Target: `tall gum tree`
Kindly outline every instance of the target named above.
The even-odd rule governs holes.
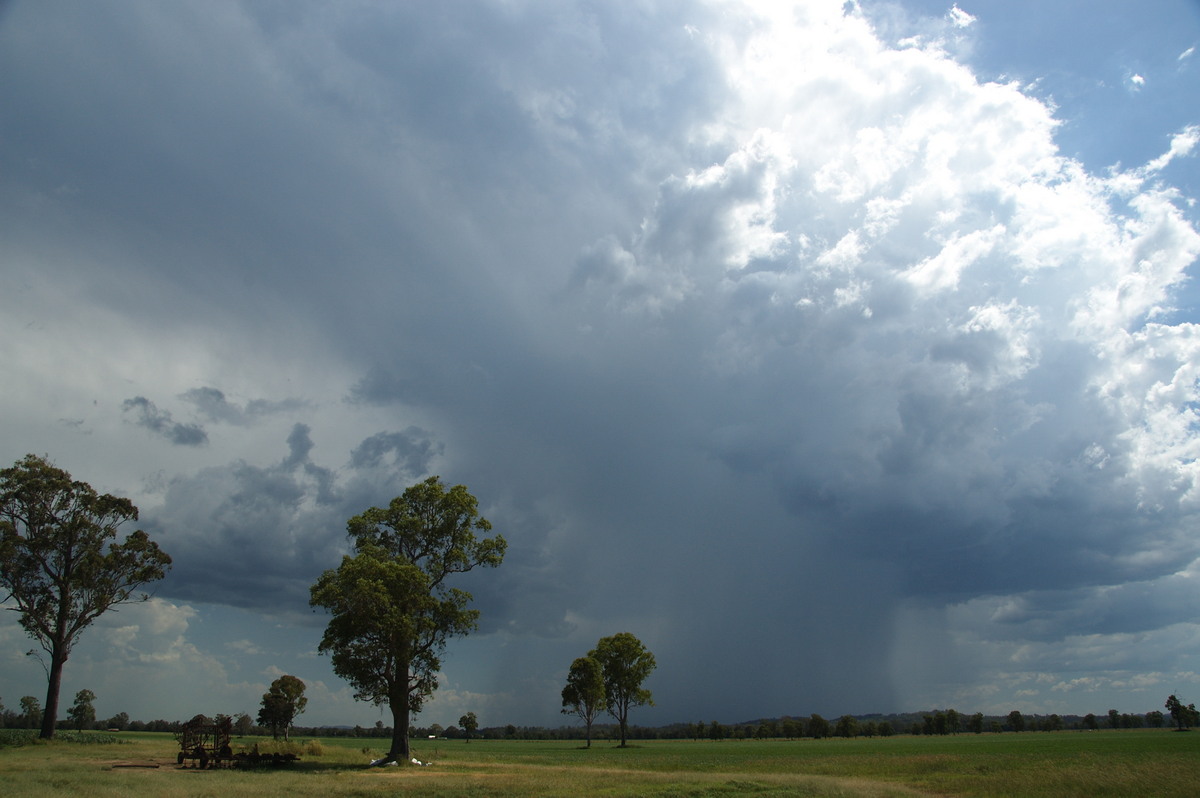
[[[0,588],[16,606],[7,608],[19,612],[21,625],[49,656],[47,696],[39,735],[46,739],[54,737],[63,667],[82,632],[100,615],[118,603],[139,599],[135,592],[145,584],[162,579],[171,564],[171,558],[141,530],[134,531],[121,543],[116,542],[118,526],[138,518],[138,509],[128,499],[97,493],[89,484],[73,480],[69,473],[52,465],[47,459],[30,454],[0,474]]]
[[[653,655],[636,636],[627,631],[599,640],[597,646],[588,656],[599,662],[602,669],[605,691],[606,710],[620,723],[621,747],[627,746],[627,729],[628,715],[631,708],[647,704],[653,706],[652,693],[641,685],[657,665]]]
[[[447,577],[479,567],[497,567],[502,561],[507,546],[503,537],[479,538],[476,534],[491,531],[491,524],[479,515],[477,501],[462,484],[447,489],[436,475],[407,489],[385,508],[374,507],[348,521],[348,530],[356,554],[344,557],[339,568],[325,572],[311,588],[311,606],[324,608],[332,614],[318,650],[331,656],[334,672],[354,686],[356,699],[389,706],[394,717],[391,749],[379,764],[409,761],[408,721],[434,692],[447,640],[477,629],[478,610],[470,609],[471,594],[446,584]]]

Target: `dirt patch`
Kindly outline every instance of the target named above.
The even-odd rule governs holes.
[[[115,763],[110,766],[112,768],[139,768],[156,769],[160,767],[159,763],[153,762],[122,762],[120,763]]]

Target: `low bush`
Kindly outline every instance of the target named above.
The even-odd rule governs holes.
[[[61,731],[55,733],[55,741],[80,744],[123,744],[129,742],[115,734],[103,732]]]
[[[37,739],[38,731],[29,729],[0,729],[0,747],[17,747],[30,744]]]
[[[55,733],[52,743],[84,744],[110,744],[127,742],[114,734],[98,732],[88,732],[61,730]],[[0,748],[7,747],[16,747],[46,743],[40,738],[38,730],[28,729],[0,729]]]
[[[296,741],[270,740],[263,740],[244,747],[247,753],[256,752],[262,755],[272,755],[276,754],[296,756],[298,758],[305,755],[310,756],[322,756],[325,752],[324,747],[320,741],[315,739],[304,743]]]

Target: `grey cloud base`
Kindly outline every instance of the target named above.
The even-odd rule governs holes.
[[[467,486],[511,546],[503,568],[464,580],[482,612],[481,632],[448,658],[445,687],[429,712],[480,712],[480,722],[559,723],[557,697],[569,663],[599,637],[630,630],[659,660],[648,722],[954,706],[969,711],[1144,711],[1162,704],[1155,691],[1200,685],[1193,605],[1196,598],[1200,347],[1186,292],[1200,244],[1190,199],[1171,184],[1198,143],[1197,119],[1157,131],[1112,170],[1081,162],[1057,143],[1071,132],[1033,85],[990,79],[964,64],[990,29],[965,12],[928,20],[830,1],[777,10],[756,3],[544,4],[217,4],[205,14],[134,1],[119,13],[14,2],[0,17],[0,101],[13,112],[0,121],[0,209],[13,232],[0,246],[11,275],[0,301],[0,363],[12,377],[0,437],[17,452],[44,451],[107,491],[136,494],[145,525],[177,563],[160,591],[162,628],[186,643],[206,614],[238,609],[234,641],[256,639],[252,619],[294,630],[291,660],[312,649],[307,587],[346,550],[345,520],[431,473]],[[251,697],[279,661],[220,650],[231,681]],[[333,687],[326,695],[347,713],[361,711]]]

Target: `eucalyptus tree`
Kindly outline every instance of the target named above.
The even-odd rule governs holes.
[[[606,694],[603,670],[600,662],[592,656],[576,658],[569,669],[566,686],[562,689],[562,714],[575,714],[584,721],[586,729],[586,747],[591,748],[591,729],[596,716],[606,705]]]
[[[82,689],[76,693],[73,705],[68,712],[68,716],[77,732],[89,728],[94,724],[96,717],[95,709],[92,703],[96,697],[92,690]]]
[[[286,741],[290,738],[290,729],[296,716],[304,711],[308,700],[304,695],[306,688],[305,683],[294,675],[282,675],[273,681],[267,692],[263,694],[258,719],[259,724],[269,728],[274,739],[278,739],[281,733]]]
[[[479,515],[477,501],[462,484],[447,489],[436,475],[408,488],[385,508],[373,507],[347,522],[355,554],[344,557],[339,568],[326,571],[311,588],[310,604],[329,610],[331,617],[318,649],[331,657],[334,671],[353,685],[356,699],[389,706],[393,716],[391,748],[380,764],[409,760],[408,721],[434,692],[447,640],[477,629],[478,610],[468,608],[472,595],[447,583],[448,578],[475,568],[500,566],[507,546],[503,537],[478,538],[476,534],[491,531],[491,524]]]
[[[467,712],[459,718],[459,725],[464,733],[467,744],[473,732],[478,729],[478,722],[477,717],[474,712]]]
[[[98,617],[114,605],[149,596],[136,593],[141,586],[163,578],[172,559],[141,530],[134,531],[121,542],[116,541],[118,527],[138,517],[138,509],[127,499],[96,492],[89,484],[71,479],[71,474],[32,454],[0,473],[0,592],[6,593],[1,601],[13,600],[23,628],[49,656],[47,697],[39,736],[48,739],[54,736],[63,668],[82,632]]]
[[[1170,694],[1164,706],[1169,712],[1179,731],[1200,724],[1200,713],[1193,704],[1184,705],[1175,694]]]
[[[629,710],[633,707],[649,704],[653,706],[652,693],[641,685],[656,667],[655,657],[632,633],[624,632],[600,639],[596,648],[587,655],[600,663],[603,672],[607,711],[617,720],[620,728],[621,748],[627,745],[627,727]]]

